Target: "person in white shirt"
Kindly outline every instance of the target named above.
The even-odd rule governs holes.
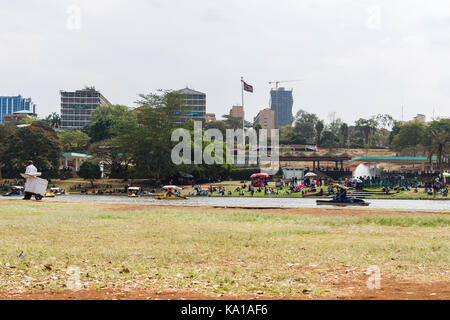
[[[25,174],[30,175],[34,175],[38,172],[37,168],[33,165],[33,161],[29,160],[27,163],[27,165],[26,169]],[[23,200],[31,200],[31,198],[33,194],[29,192],[25,192]]]

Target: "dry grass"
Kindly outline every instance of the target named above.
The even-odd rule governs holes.
[[[270,211],[258,212],[205,208],[191,209],[142,206],[128,210],[126,206],[113,206],[109,204],[77,203],[43,203],[15,201],[0,201],[0,289],[10,291],[40,289],[64,289],[68,277],[66,270],[68,266],[77,266],[81,268],[83,285],[87,288],[99,288],[130,287],[160,289],[176,288],[196,290],[200,292],[253,293],[260,291],[270,295],[301,294],[306,288],[319,296],[327,293],[331,283],[323,279],[333,278],[349,268],[360,275],[371,265],[378,265],[386,276],[421,279],[428,281],[449,280],[450,216],[418,213],[407,216],[395,212],[354,216],[347,216],[344,209],[341,215],[293,215]],[[22,250],[26,258],[17,258]],[[328,270],[325,278],[322,270]]]

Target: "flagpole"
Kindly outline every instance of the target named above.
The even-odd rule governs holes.
[[[243,146],[245,152],[245,120],[244,103],[244,81],[242,76],[241,78],[241,85],[242,99],[243,117],[243,136]]]

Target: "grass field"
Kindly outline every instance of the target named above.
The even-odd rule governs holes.
[[[443,283],[450,284],[450,216],[425,212],[404,212],[367,210],[299,209],[253,211],[249,210],[153,206],[81,203],[45,203],[14,201],[0,201],[0,292],[6,293],[51,290],[66,290],[67,268],[74,265],[80,268],[82,288],[87,289],[106,289],[181,290],[206,294],[252,294],[270,296],[353,297],[355,288],[364,288],[368,276],[364,274],[369,266],[375,265],[380,268],[387,287],[401,280],[424,284]],[[17,258],[23,250],[24,258]]]

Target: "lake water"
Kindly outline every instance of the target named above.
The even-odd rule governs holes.
[[[70,195],[66,196],[61,196],[53,198],[44,198],[44,202],[59,202],[63,201],[78,202],[124,203],[143,204],[158,204],[178,206],[208,206],[231,207],[236,207],[265,208],[269,207],[290,208],[317,208],[316,199],[304,198],[251,198],[247,197],[243,198],[235,197],[193,197],[186,200],[159,200],[149,197],[129,198],[125,196],[91,195]],[[384,199],[365,199],[371,206],[363,208],[388,209],[405,209],[428,210],[439,210],[450,214],[450,201],[444,200],[400,200],[394,199],[390,200]],[[21,199],[21,197],[1,197],[6,200]],[[319,206],[322,207],[330,207],[337,208],[333,206]]]

